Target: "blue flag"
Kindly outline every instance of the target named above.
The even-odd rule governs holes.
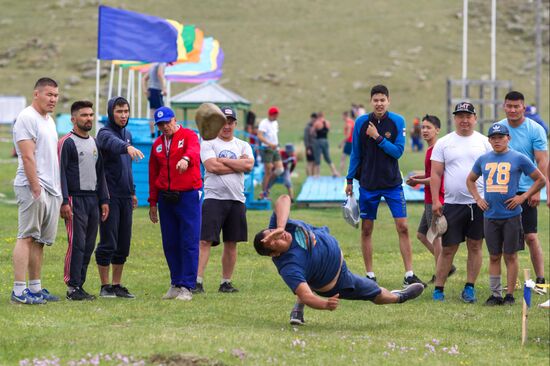
[[[527,287],[524,283],[523,292],[523,296],[526,304],[529,308],[531,305],[531,288]]]
[[[177,45],[178,31],[166,20],[161,18],[109,7],[101,5],[99,9],[98,26],[98,59],[107,60],[128,60],[146,62],[172,62],[177,60],[178,54]]]

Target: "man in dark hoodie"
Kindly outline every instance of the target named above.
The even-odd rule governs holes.
[[[100,239],[95,253],[101,284],[100,297],[109,298],[119,297],[132,299],[136,297],[121,285],[123,267],[129,252],[131,239],[132,219],[132,212],[137,206],[137,200],[132,173],[132,160],[138,160],[144,157],[141,151],[132,146],[132,137],[130,132],[125,128],[129,118],[129,103],[124,97],[114,97],[108,101],[108,124],[99,130],[97,137],[97,142],[104,160],[105,175],[110,197],[110,212],[108,217],[105,221],[100,223]],[[109,268],[112,264],[112,283],[109,279]]]

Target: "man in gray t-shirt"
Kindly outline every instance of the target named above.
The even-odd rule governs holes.
[[[41,272],[44,244],[52,245],[56,237],[61,197],[59,166],[57,155],[57,134],[55,124],[49,114],[54,111],[59,96],[57,83],[51,78],[41,78],[35,84],[32,104],[19,114],[13,128],[13,139],[18,157],[18,167],[14,183],[14,189],[18,204],[18,230],[17,241],[13,252],[14,274],[14,285],[10,302],[20,304],[43,304],[49,301],[56,301],[60,299],[41,287]],[[28,288],[26,281],[27,274],[29,279]]]

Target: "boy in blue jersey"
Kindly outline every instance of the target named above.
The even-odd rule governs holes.
[[[417,297],[423,292],[424,285],[416,283],[410,285],[403,290],[391,292],[378,286],[376,282],[365,277],[361,277],[350,272],[347,267],[337,240],[329,232],[327,227],[315,227],[302,221],[289,219],[291,200],[287,194],[279,197],[275,204],[274,213],[271,218],[269,228],[257,233],[254,240],[254,245],[258,254],[271,257],[284,281],[297,296],[297,301],[291,313],[290,323],[294,325],[300,325],[304,323],[303,314],[304,305],[321,310],[334,310],[338,307],[339,298],[353,300],[368,300],[378,304],[401,303]],[[313,293],[328,298],[323,299]]]
[[[360,116],[355,122],[352,139],[352,149],[347,177],[346,195],[353,195],[353,179],[359,180],[360,188],[359,204],[362,221],[361,236],[363,257],[368,277],[376,281],[376,277],[373,271],[372,256],[373,249],[372,242],[372,234],[379,204],[383,196],[390,209],[394,219],[399,239],[400,250],[405,269],[404,286],[414,283],[424,283],[413,273],[412,258],[412,249],[408,231],[406,208],[406,203],[402,186],[402,180],[398,162],[404,151],[406,129],[404,117],[387,110],[390,103],[388,88],[383,85],[376,85],[371,90],[371,104],[374,112]]]
[[[524,249],[523,233],[521,220],[522,204],[545,185],[545,178],[533,163],[524,155],[507,147],[510,140],[508,127],[495,123],[488,131],[488,135],[493,151],[480,156],[476,161],[468,176],[466,184],[480,209],[484,211],[484,234],[490,256],[489,271],[489,280],[492,293],[485,303],[489,306],[506,304],[511,306],[515,302],[513,294],[518,274],[518,265],[517,252]],[[534,179],[534,184],[524,193],[517,195],[520,178],[522,173]],[[503,255],[507,270],[507,285],[506,296],[502,299],[501,274],[500,262]],[[482,174],[484,182],[484,198],[481,197],[476,187],[476,181]]]

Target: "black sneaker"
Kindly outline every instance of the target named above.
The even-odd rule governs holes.
[[[427,287],[427,284],[423,282],[414,274],[413,275],[408,277],[404,278],[403,285],[403,287],[406,287],[412,284],[418,283],[423,285],[424,288]]]
[[[456,271],[457,269],[455,265],[452,265],[450,270],[448,274],[448,277],[452,276]]]
[[[513,295],[511,294],[506,294],[503,301],[503,305],[508,305],[510,306],[515,304],[515,299]]]
[[[456,271],[457,269],[453,264],[448,274],[448,277],[452,276]],[[435,283],[436,275],[435,277],[435,273],[428,282],[428,284],[432,284]]]
[[[198,283],[197,281],[195,288],[193,289],[191,289],[191,293],[195,294],[204,293],[205,291],[203,285],[203,283]]]
[[[75,288],[71,291],[67,291],[66,298],[71,301],[80,301],[87,300],[87,298],[86,296],[81,289],[77,287],[78,288]]]
[[[304,316],[304,312],[299,310],[292,310],[290,314],[290,324],[293,325],[304,325],[305,323]]]
[[[424,285],[420,282],[416,282],[418,283],[413,283],[408,286],[402,290],[395,290],[391,291],[392,293],[397,295],[399,298],[398,303],[402,303],[409,300],[413,299],[421,295],[424,289]]]
[[[87,301],[88,300],[91,301],[96,299],[96,296],[90,294],[81,287],[80,290],[85,296]]]
[[[486,306],[498,306],[503,305],[503,299],[501,296],[497,296],[491,295],[486,301],[484,304]]]
[[[112,287],[109,283],[108,285],[102,285],[100,290],[99,297],[104,298],[116,298],[116,295],[113,289],[113,285]]]
[[[225,282],[221,284],[218,291],[224,293],[231,293],[238,292],[238,289],[234,287],[233,286],[231,282]]]
[[[112,288],[114,292],[116,297],[130,299],[135,299],[135,295],[131,294],[127,288],[118,284],[116,285],[112,285]]]

